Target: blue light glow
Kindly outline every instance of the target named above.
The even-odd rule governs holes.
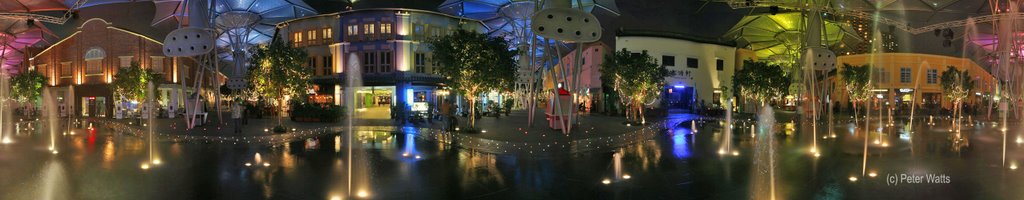
[[[414,101],[413,91],[414,90],[410,88],[405,90],[405,106],[411,106]]]
[[[691,156],[691,153],[687,146],[689,141],[686,140],[686,135],[692,131],[688,130],[690,129],[680,128],[673,131],[674,135],[672,137],[673,146],[672,150],[674,155],[678,158],[687,158]]]
[[[674,88],[678,89],[682,89],[686,87],[685,85],[673,85]]]
[[[401,152],[402,160],[409,162],[414,162],[420,158],[416,157],[421,157],[420,153],[416,149],[415,139],[415,135],[418,134],[418,128],[411,126],[405,126],[401,128],[405,138],[403,148]]]

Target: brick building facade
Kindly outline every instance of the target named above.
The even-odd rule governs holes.
[[[57,102],[61,105],[62,116],[72,113],[77,116],[88,117],[122,117],[125,113],[115,111],[124,111],[134,109],[136,104],[129,102],[121,102],[114,98],[109,86],[120,68],[129,67],[132,62],[137,62],[142,68],[154,70],[163,77],[158,88],[160,95],[159,101],[163,114],[180,112],[185,96],[179,94],[192,94],[191,87],[196,70],[194,61],[187,59],[179,59],[163,56],[161,39],[156,39],[125,28],[118,27],[108,21],[98,18],[94,18],[85,21],[77,30],[58,42],[29,56],[30,70],[35,70],[46,76],[47,85],[56,91]],[[203,75],[207,78],[202,85],[206,88],[213,88],[212,78],[223,76]],[[211,95],[214,90],[205,90],[202,95]],[[182,87],[182,82],[186,83],[187,87]]]

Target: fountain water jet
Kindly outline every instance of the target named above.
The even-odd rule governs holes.
[[[348,55],[348,62],[343,71],[345,84],[344,91],[343,103],[347,108],[345,110],[344,131],[347,149],[346,154],[346,194],[350,199],[368,195],[369,187],[369,175],[368,162],[365,156],[356,156],[352,155],[359,149],[354,149],[355,134],[360,131],[356,128],[359,118],[359,112],[355,112],[359,105],[359,101],[357,101],[357,90],[362,86],[361,63],[358,62],[360,58],[355,52]],[[352,181],[356,181],[358,186],[354,185]],[[355,169],[354,165],[362,166]],[[353,170],[358,170],[354,174]]]
[[[11,77],[6,70],[0,70],[0,141],[4,144],[11,143],[11,139],[10,122],[13,121],[11,115],[11,110],[7,107],[9,98],[10,86],[9,81]]]
[[[160,164],[160,160],[158,156],[154,152],[154,134],[153,127],[155,126],[154,121],[156,113],[155,111],[156,105],[155,91],[155,87],[152,81],[147,83],[147,88],[145,108],[145,114],[148,120],[146,127],[148,127],[148,140],[149,162],[156,165]]]
[[[50,143],[49,150],[56,154],[57,150],[56,145],[56,136],[59,128],[58,121],[58,112],[56,104],[56,98],[53,90],[49,87],[44,87],[43,92],[43,97],[45,114],[47,118],[47,126],[49,126],[50,138]]]
[[[752,191],[751,195],[752,199],[767,199],[774,200],[776,196],[775,179],[775,170],[776,166],[775,161],[775,142],[774,137],[775,133],[774,129],[775,121],[773,114],[773,109],[769,106],[763,106],[762,110],[758,113],[757,132],[758,136],[754,148],[753,162],[755,166],[752,178]]]
[[[44,168],[42,172],[40,181],[38,186],[42,187],[35,192],[35,195],[39,195],[37,199],[44,200],[70,199],[68,183],[69,181],[65,171],[59,161],[50,161]]]
[[[733,152],[731,148],[732,136],[732,100],[731,98],[725,102],[725,108],[726,112],[725,116],[724,131],[724,135],[720,149],[718,154],[727,154]]]

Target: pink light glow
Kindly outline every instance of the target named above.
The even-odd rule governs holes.
[[[0,19],[0,27],[8,27],[0,35],[0,55],[3,61],[0,65],[5,69],[11,69],[21,64],[25,60],[24,55],[24,49],[41,41],[44,41],[48,38],[55,38],[55,35],[48,30],[38,21],[34,22],[30,25],[23,20],[7,19]]]

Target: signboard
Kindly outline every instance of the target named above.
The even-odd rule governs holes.
[[[414,111],[426,111],[428,110],[428,106],[426,102],[413,102],[411,110]]]

